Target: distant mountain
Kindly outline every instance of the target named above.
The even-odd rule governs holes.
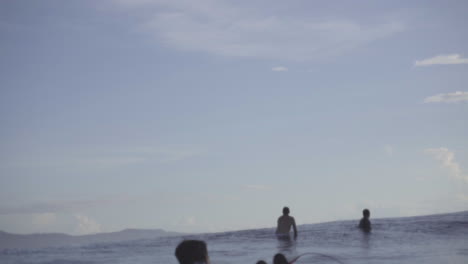
[[[183,233],[169,232],[159,229],[127,229],[117,232],[103,233],[75,236],[59,233],[50,233],[30,234],[24,235],[7,233],[7,232],[0,231],[0,249],[11,249],[15,248],[24,249],[65,246],[82,245],[93,243],[112,242],[146,239],[161,237],[183,235]]]

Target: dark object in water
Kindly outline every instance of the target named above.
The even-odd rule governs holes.
[[[370,211],[368,209],[364,209],[363,212],[363,217],[360,221],[359,224],[359,228],[364,231],[366,232],[370,232],[371,230],[371,223],[369,219],[370,217]]]

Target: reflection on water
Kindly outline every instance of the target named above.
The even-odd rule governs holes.
[[[291,238],[290,236],[277,236],[277,245],[278,253],[282,253],[287,256],[293,256],[297,255],[296,246],[296,240]]]
[[[362,234],[361,244],[361,248],[368,250],[370,247],[369,241],[371,236],[371,233],[365,232],[361,232]]]

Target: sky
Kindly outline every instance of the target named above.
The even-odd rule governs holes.
[[[211,0],[47,0],[41,1],[1,0],[0,10],[0,230],[15,233],[61,232],[75,235],[117,231],[127,228],[155,228],[183,232],[216,232],[275,226],[284,205],[289,207],[298,225],[348,219],[359,219],[363,208],[370,208],[372,218],[412,216],[468,210],[468,15],[468,1],[282,1],[260,0],[243,1]]]

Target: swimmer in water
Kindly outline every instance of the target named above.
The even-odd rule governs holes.
[[[289,215],[290,211],[288,207],[284,207],[283,210],[283,215],[278,218],[277,223],[277,228],[275,233],[280,236],[289,236],[290,230],[292,226],[293,228],[294,234],[294,238],[297,238],[297,230],[295,221],[294,217],[290,216]]]
[[[363,212],[363,217],[360,221],[359,224],[359,228],[364,231],[366,232],[370,232],[371,230],[371,223],[369,219],[370,217],[370,211],[368,209],[364,209]]]

